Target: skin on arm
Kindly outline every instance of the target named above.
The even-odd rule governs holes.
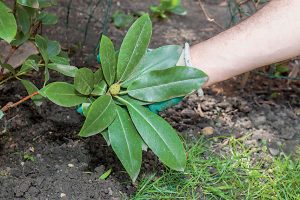
[[[273,0],[251,17],[237,25],[227,30],[208,40],[192,46],[190,51],[192,64],[203,71],[208,74],[209,79],[205,86],[208,86],[262,66],[289,59],[300,55],[300,0]]]

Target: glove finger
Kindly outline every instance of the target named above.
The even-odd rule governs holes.
[[[173,106],[176,105],[181,102],[184,97],[176,97],[178,98],[174,98],[166,101],[154,103],[155,104],[148,105],[149,110],[152,112],[157,114],[159,112],[163,111],[168,108]]]

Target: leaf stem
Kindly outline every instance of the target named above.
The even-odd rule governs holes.
[[[32,93],[33,94],[27,96],[15,103],[10,102],[5,105],[1,110],[3,112],[5,112],[12,108],[13,108],[26,101],[39,94],[38,92],[36,92]]]
[[[124,94],[128,94],[129,91],[127,90],[126,91],[122,91],[118,93],[121,95]]]
[[[127,103],[128,103],[126,100],[119,96],[113,96],[116,98],[121,101],[121,102],[126,104]]]

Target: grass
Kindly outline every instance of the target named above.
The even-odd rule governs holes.
[[[186,169],[184,173],[167,170],[159,177],[153,175],[143,178],[134,197],[132,199],[136,200],[159,199],[186,199],[190,200],[197,199],[226,199],[230,200],[237,199],[293,199],[300,199],[300,160],[294,160],[283,154],[275,158],[268,156],[265,146],[259,150],[255,148],[246,148],[243,144],[242,139],[228,138],[226,145],[227,149],[224,155],[211,152],[212,147],[202,139],[195,144],[188,145],[188,160]],[[258,151],[262,151],[264,156],[255,159]]]

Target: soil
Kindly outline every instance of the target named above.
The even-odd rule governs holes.
[[[136,184],[132,184],[129,178],[111,149],[99,135],[84,139],[77,136],[82,123],[84,119],[72,109],[65,109],[46,101],[38,108],[30,100],[8,113],[0,123],[0,200],[22,199],[127,199],[136,191]],[[292,154],[299,145],[300,125],[300,84],[295,82],[288,85],[286,81],[269,79],[252,73],[245,87],[241,87],[241,78],[236,78],[204,90],[204,96],[192,95],[184,100],[179,104],[160,114],[188,140],[194,140],[203,135],[207,137],[230,135],[237,137],[248,135],[246,143],[250,147],[267,141],[270,156],[275,156],[283,152]],[[188,11],[188,16],[172,16],[166,20],[154,20],[154,29],[151,47],[169,44],[182,44],[186,41],[193,43],[205,40],[215,35],[222,30],[216,25],[207,21],[197,1],[188,1],[184,3]],[[103,8],[97,8],[90,24],[90,31],[87,42],[82,49],[71,49],[73,54],[72,61],[74,65],[86,65],[96,67],[94,52],[101,26],[101,17]],[[0,88],[0,105],[4,105],[8,102],[14,102],[27,95],[19,81],[12,81]],[[56,30],[44,28],[50,38],[64,41],[66,49],[71,48],[66,42],[82,41],[82,29],[66,37],[66,32],[65,23],[60,21]],[[125,1],[113,1],[113,10],[123,10],[127,12],[146,11],[148,7],[157,1]],[[229,17],[227,8],[220,5],[221,1],[206,1],[205,7],[217,21],[225,25],[229,23]],[[164,169],[152,152],[148,150],[143,156],[144,161],[140,178],[145,174],[156,172],[160,173]],[[71,22],[79,27],[86,23],[87,17],[83,14],[88,6],[86,1],[74,0],[73,4],[83,13],[78,12],[77,22]],[[119,46],[125,33],[124,29],[117,29],[110,23],[109,34]],[[61,7],[56,11],[60,16],[65,16],[67,1],[60,1]],[[112,168],[112,174],[105,180],[99,180],[100,175]],[[51,80],[62,80],[57,73],[51,73]],[[215,145],[224,143],[222,138],[215,140]],[[40,80],[34,78],[36,85],[42,85]],[[221,153],[226,152],[226,148],[221,148]],[[32,74],[33,77],[39,77],[39,74]],[[257,156],[263,156],[258,150]]]

